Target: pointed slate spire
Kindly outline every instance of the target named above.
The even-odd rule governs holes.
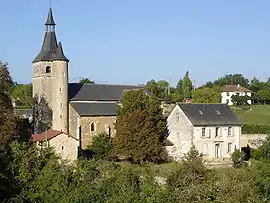
[[[61,42],[59,42],[58,45],[56,52],[56,55],[55,60],[65,61],[68,62],[69,61],[64,54],[63,49]]]
[[[52,12],[52,8],[50,8],[49,11],[47,19],[45,25],[56,25],[54,21]]]

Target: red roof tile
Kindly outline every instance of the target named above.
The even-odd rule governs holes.
[[[40,141],[46,141],[46,139],[49,140],[61,134],[67,134],[61,131],[55,130],[47,130],[40,134],[33,134],[31,137],[33,142]]]

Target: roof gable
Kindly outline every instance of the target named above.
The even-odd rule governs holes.
[[[231,110],[227,104],[187,104],[181,103],[177,105],[182,109],[182,110],[194,126],[218,125],[240,125],[242,124],[238,118]]]
[[[35,142],[38,141],[44,141],[49,140],[61,134],[67,134],[61,131],[55,130],[50,130],[52,129],[42,132],[44,133],[38,134],[34,134],[30,137],[33,139],[31,140]]]

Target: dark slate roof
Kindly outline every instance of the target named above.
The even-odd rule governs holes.
[[[50,8],[49,10],[47,19],[45,25],[56,25],[54,19],[53,18],[52,9]]]
[[[121,85],[117,85],[97,84],[86,84],[70,83],[69,86],[69,95],[70,101],[118,101],[122,98],[121,97],[124,90],[140,89],[144,89],[145,88],[141,86]]]
[[[41,61],[52,61],[56,60],[67,61],[68,63],[68,59],[65,56],[63,50],[61,42],[60,41],[58,45],[57,43],[56,34],[54,30],[55,29],[50,29],[49,31],[48,28],[45,34],[43,42],[42,47],[39,53],[35,58],[32,63],[38,62]],[[52,14],[52,10],[50,9],[49,11],[48,18],[46,22],[46,26],[50,25],[55,26],[55,22],[54,22]]]
[[[116,102],[110,103],[104,103],[100,102],[96,103],[78,102],[70,102],[71,105],[77,113],[81,116],[116,116],[118,106]]]
[[[238,118],[231,110],[227,104],[194,104],[190,103],[188,104],[184,103],[180,103],[179,106],[183,111],[185,114],[189,119],[194,126],[218,125],[240,125],[242,124]]]

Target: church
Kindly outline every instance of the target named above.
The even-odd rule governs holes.
[[[142,86],[119,85],[97,84],[91,84],[69,83],[68,80],[69,74],[68,70],[69,60],[65,55],[61,42],[57,42],[56,32],[55,30],[56,24],[53,17],[52,9],[50,7],[45,25],[45,34],[42,46],[40,51],[34,59],[32,63],[32,70],[33,96],[37,97],[39,102],[43,98],[47,103],[52,112],[52,129],[46,131],[40,134],[36,134],[32,135],[32,140],[37,143],[50,142],[55,148],[57,153],[62,150],[61,154],[66,158],[70,158],[70,149],[76,145],[81,149],[85,149],[91,144],[93,137],[100,133],[106,132],[109,136],[114,136],[115,132],[114,126],[116,119],[118,105],[124,92],[129,90],[142,89],[147,90]],[[76,155],[73,153],[72,159],[76,159]]]

